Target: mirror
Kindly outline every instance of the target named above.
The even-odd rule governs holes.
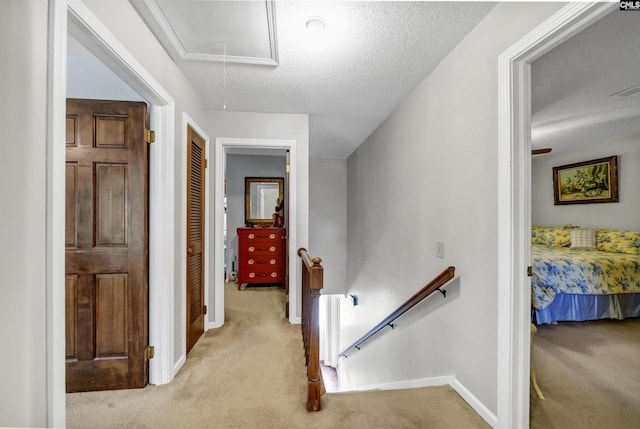
[[[284,178],[267,178],[245,177],[245,224],[269,224],[274,222],[273,214],[276,212],[276,207],[280,201],[284,198]]]

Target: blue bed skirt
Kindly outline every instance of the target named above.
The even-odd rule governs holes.
[[[559,321],[578,321],[608,319],[623,319],[629,317],[640,317],[640,294],[635,293],[633,294],[597,295],[585,295],[557,294],[551,304],[541,310],[532,309],[532,321],[538,325],[553,323]]]

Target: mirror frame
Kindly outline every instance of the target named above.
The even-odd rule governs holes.
[[[251,184],[261,182],[278,183],[279,187],[279,198],[281,202],[284,197],[284,178],[280,177],[245,177],[245,225],[254,224],[272,224],[274,220],[271,218],[251,218],[251,209],[250,205],[251,203],[250,192]],[[273,207],[275,213],[275,201]]]

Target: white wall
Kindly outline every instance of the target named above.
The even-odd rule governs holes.
[[[95,99],[129,101],[146,101],[132,89],[95,57],[80,55],[69,55],[67,58],[67,98]]]
[[[46,153],[47,53],[48,3],[41,0],[3,0],[0,4],[0,89],[0,127],[2,134],[0,165],[0,270],[0,341],[2,348],[0,364],[0,427],[8,426],[43,427],[47,425],[46,298],[46,274],[47,170]]]
[[[497,413],[497,341],[498,123],[497,112],[498,84],[497,57],[563,5],[547,3],[499,3],[479,24],[403,102],[348,160],[348,266],[347,277],[349,292],[359,296],[359,306],[342,305],[341,310],[341,344],[344,348],[373,326],[449,265],[455,265],[458,279],[449,285],[446,299],[437,293],[400,319],[395,329],[387,331],[338,364],[342,382],[352,387],[453,375],[475,398],[474,406]],[[435,243],[438,239],[445,242],[445,259],[436,258]]]
[[[290,219],[291,223],[295,220],[297,228],[296,243],[290,243],[291,246],[308,248],[309,231],[309,119],[307,114],[276,114],[223,111],[208,111],[205,128],[212,142],[217,138],[231,138],[296,140],[297,191],[295,196],[290,194],[290,198],[296,198],[297,219]],[[299,310],[301,306],[300,293],[297,294],[297,306],[298,312],[295,316],[300,317]],[[214,198],[213,186],[209,186],[208,198]],[[209,308],[213,308],[213,296],[210,296]],[[300,284],[300,277],[294,282],[297,288]],[[208,221],[213,223],[213,210],[211,210],[211,216]],[[210,277],[210,284],[214,285],[214,277]],[[212,272],[212,276],[218,275]]]
[[[324,283],[322,294],[342,294],[346,293],[347,247],[347,160],[334,158],[312,158],[309,162],[309,191],[310,197],[309,218],[309,252],[311,256],[322,258],[324,270]]]
[[[587,145],[571,151],[560,152],[556,151],[544,155],[534,156],[532,160],[532,225],[543,226],[554,226],[568,223],[590,228],[607,228],[640,231],[640,133],[610,141]],[[554,205],[552,168],[559,166],[611,156],[618,155],[619,203],[609,203],[565,205]]]
[[[245,227],[245,177],[279,177],[285,179],[286,158],[282,156],[242,155],[227,155],[226,174],[227,204],[227,246],[225,254],[225,260],[227,264],[227,275],[231,269],[231,256],[236,255],[236,271],[238,267],[237,262],[238,251],[237,234],[237,227]],[[275,199],[272,205],[275,209]]]

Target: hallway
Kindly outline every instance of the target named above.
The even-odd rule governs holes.
[[[280,287],[251,288],[238,291],[235,285],[226,285],[225,290],[226,325],[219,329],[207,331],[192,350],[185,365],[170,384],[135,390],[67,394],[67,427],[74,428],[342,428],[485,428],[490,427],[448,386],[398,391],[328,394],[322,397],[323,410],[315,413],[306,412],[306,372],[299,324],[291,325],[284,317],[284,293]]]

